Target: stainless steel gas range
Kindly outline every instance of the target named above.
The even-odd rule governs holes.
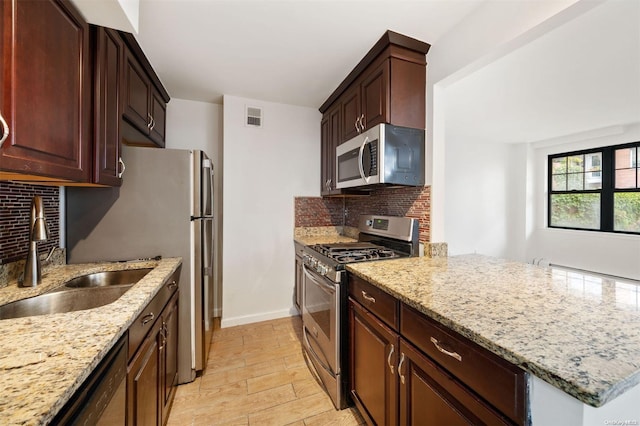
[[[346,356],[347,340],[347,274],[345,267],[350,263],[369,261],[377,261],[418,255],[419,251],[418,219],[388,216],[361,215],[359,222],[359,242],[309,245],[303,248],[302,312],[303,328],[303,345],[312,370],[323,384],[337,409],[344,409],[347,405]]]

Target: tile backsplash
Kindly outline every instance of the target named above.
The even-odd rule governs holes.
[[[37,194],[43,198],[45,214],[49,228],[49,237],[47,241],[38,243],[38,248],[40,253],[48,252],[51,248],[59,246],[60,239],[59,208],[60,187],[52,186],[29,185],[3,181],[0,184],[0,265],[10,263],[27,257],[29,243],[29,217],[32,197]]]
[[[374,191],[368,196],[338,198],[300,197],[295,197],[295,227],[339,226],[358,227],[358,219],[361,214],[373,214],[409,217],[419,219],[420,242],[430,242],[430,187],[403,187],[399,188],[381,188]]]

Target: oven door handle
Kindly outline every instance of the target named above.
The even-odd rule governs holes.
[[[308,278],[321,287],[323,287],[328,290],[332,293],[335,293],[337,284],[331,285],[329,285],[315,278],[315,276],[309,272],[307,265],[303,265],[303,272]]]
[[[328,365],[325,364],[321,358],[315,351],[311,345],[308,336],[308,331],[306,327],[303,327],[303,335],[305,342],[305,347],[310,351],[312,356],[316,359],[319,365],[325,370],[333,377],[335,377],[335,374]]]

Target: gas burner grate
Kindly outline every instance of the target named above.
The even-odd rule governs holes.
[[[366,243],[354,243],[350,245],[343,244],[339,245],[317,245],[310,247],[318,252],[339,263],[351,263],[399,257],[398,253],[384,247]]]

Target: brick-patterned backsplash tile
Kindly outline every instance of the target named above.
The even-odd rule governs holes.
[[[295,197],[295,227],[341,226],[343,226],[344,219],[343,214],[344,200],[339,198],[303,197]]]
[[[37,195],[42,196],[45,214],[49,228],[49,237],[47,241],[38,243],[39,252],[43,252],[59,246],[60,237],[59,214],[59,188],[54,186],[47,186],[29,185],[2,181],[0,185],[0,265],[26,258],[29,246],[29,219],[32,196]]]
[[[333,198],[309,197],[295,197],[295,227],[344,226],[357,227],[359,216],[363,214],[372,214],[409,217],[419,219],[420,242],[430,242],[430,187],[404,187],[400,188],[383,188],[375,190],[369,196],[359,197]]]

